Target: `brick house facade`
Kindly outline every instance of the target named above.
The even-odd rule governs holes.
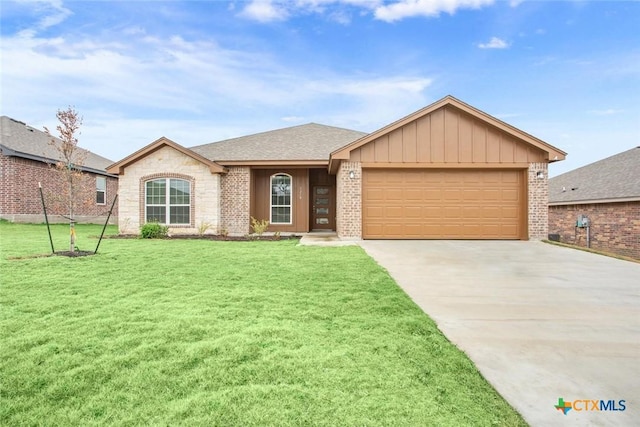
[[[630,202],[598,203],[554,206],[549,206],[549,233],[557,234],[561,242],[594,249],[605,252],[624,256],[640,260],[640,201]],[[576,227],[576,222],[579,215],[583,215],[590,219],[590,227]],[[589,242],[587,242],[587,230],[589,234]]]
[[[351,162],[345,161],[341,163],[340,168],[337,173],[337,192],[342,196],[338,198],[337,207],[337,228],[339,237],[345,239],[360,239],[362,235],[362,170],[360,162]]]
[[[248,229],[250,222],[250,203],[251,169],[248,167],[230,167],[228,173],[222,176],[221,181],[221,213],[220,232],[224,234],[241,235],[248,233]]]
[[[224,169],[212,171],[210,165],[192,157],[177,148],[171,140],[161,139],[156,142],[156,148],[138,161],[127,166],[126,173],[120,173],[119,184],[119,228],[121,234],[138,234],[141,226],[147,221],[145,217],[146,183],[155,180],[177,180],[187,182],[189,187],[190,204],[189,223],[172,226],[172,234],[195,234],[201,231],[208,234],[216,234],[220,232],[221,221],[220,208],[221,180],[219,172]]]
[[[120,232],[135,233],[145,221],[156,219],[156,209],[161,209],[171,233],[195,233],[203,220],[212,226],[206,232],[238,235],[250,233],[251,218],[269,220],[269,231],[293,232],[334,231],[343,239],[388,238],[543,239],[547,235],[548,215],[547,164],[564,158],[565,153],[540,140],[451,97],[447,97],[419,111],[370,134],[311,123],[188,148],[163,137],[109,167],[107,172],[120,175]],[[160,207],[154,202],[153,181],[168,179],[162,188],[169,188],[171,177],[181,182],[185,193],[190,186],[190,218],[184,211],[188,207],[163,200]],[[380,176],[385,176],[384,187],[371,186]],[[180,209],[184,212],[178,221],[169,212]],[[371,215],[384,215],[373,224]]]
[[[48,144],[50,137],[43,132],[34,129],[21,122],[3,116],[1,120],[2,128],[0,148],[0,218],[15,222],[45,222],[39,187],[41,183],[50,222],[69,222],[63,215],[68,215],[68,206],[61,195],[66,193],[66,184],[54,167],[53,155]],[[78,185],[75,217],[77,222],[104,223],[114,198],[118,190],[118,178],[98,168],[107,166],[111,162],[92,153],[88,158],[88,166],[83,172],[82,180]],[[117,204],[112,213],[111,223],[117,223]]]
[[[545,163],[530,163],[527,173],[528,181],[527,187],[528,191],[528,227],[529,239],[538,240],[546,239],[548,234],[548,165]]]
[[[594,249],[614,254],[640,259],[640,146],[631,149],[566,173],[549,180],[549,236],[561,242]],[[590,227],[577,227],[578,216],[587,218]]]

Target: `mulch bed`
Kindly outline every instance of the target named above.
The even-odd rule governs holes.
[[[204,235],[185,235],[182,234],[178,235],[174,235],[161,238],[161,240],[200,240],[223,241],[267,241],[290,240],[299,240],[302,236],[294,235],[279,236],[267,235],[258,236],[254,235],[236,236],[232,236],[212,235],[208,234]],[[105,235],[103,239],[141,239],[140,235],[122,234],[116,235]]]
[[[78,257],[82,257],[92,255],[96,254],[95,253],[94,251],[85,251],[77,250],[73,252],[69,251],[56,251],[55,254],[57,256]]]

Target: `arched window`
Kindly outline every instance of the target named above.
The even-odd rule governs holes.
[[[270,182],[271,194],[270,219],[270,223],[275,224],[292,224],[292,176],[285,174],[276,174],[271,176]]]
[[[157,222],[168,225],[186,225],[190,224],[190,217],[191,203],[190,192],[191,194],[190,182],[185,180],[172,178],[161,178],[148,181],[145,184],[145,218],[146,222]]]

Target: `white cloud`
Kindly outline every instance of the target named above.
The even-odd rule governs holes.
[[[398,106],[416,109],[426,105],[428,88],[433,80],[425,76],[372,73],[333,73],[308,67],[265,52],[226,49],[210,39],[188,40],[179,36],[152,36],[129,26],[124,35],[122,30],[110,34],[64,36],[48,38],[25,34],[5,37],[0,49],[3,60],[2,107],[3,113],[38,127],[43,124],[51,127],[57,109],[73,104],[85,118],[81,144],[92,151],[116,160],[163,135],[187,146],[195,145],[273,128],[275,123],[299,123],[304,120],[363,130],[373,130],[398,116]]]
[[[32,36],[51,27],[55,26],[65,21],[68,17],[72,15],[72,11],[64,7],[62,0],[51,0],[47,1],[41,1],[33,2],[35,13],[42,16],[34,26],[24,29],[19,33],[25,36]]]
[[[243,17],[261,22],[268,22],[285,20],[297,14],[307,14],[311,13],[322,14],[327,13],[329,19],[344,24],[351,23],[350,14],[352,9],[358,9],[363,13],[372,13],[376,19],[388,22],[393,22],[412,17],[435,17],[443,13],[453,14],[459,9],[477,9],[487,5],[493,4],[495,0],[397,0],[391,3],[383,0],[297,0],[293,1],[269,0],[251,0],[239,14]],[[334,6],[330,10],[328,6]]]
[[[503,49],[507,48],[511,45],[510,44],[503,40],[497,37],[492,37],[489,42],[485,43],[480,43],[479,42],[478,47],[482,49]]]
[[[439,16],[442,12],[453,14],[459,9],[477,9],[483,6],[492,4],[494,0],[401,0],[394,3],[377,7],[374,14],[377,19],[389,22],[397,21],[406,18],[419,16],[434,17]]]
[[[271,0],[253,0],[238,14],[243,17],[261,22],[265,22],[282,21],[287,19],[289,15],[288,11],[281,5],[276,4]]]

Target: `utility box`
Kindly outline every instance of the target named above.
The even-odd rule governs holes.
[[[576,222],[576,227],[580,228],[584,228],[589,226],[589,219],[584,215],[579,215]]]

